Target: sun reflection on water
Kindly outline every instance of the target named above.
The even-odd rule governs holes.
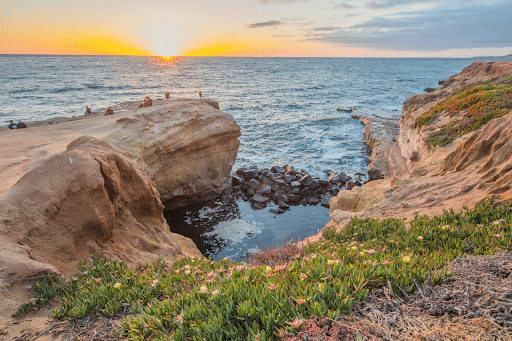
[[[160,56],[154,56],[150,58],[155,64],[160,65],[172,66],[176,64],[181,65],[180,61],[184,58],[181,56],[172,56],[168,57]]]

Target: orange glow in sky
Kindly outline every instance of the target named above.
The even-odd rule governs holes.
[[[484,5],[476,1],[455,3],[450,0],[404,2],[406,1],[330,0],[236,0],[196,0],[192,1],[172,0],[93,0],[84,2],[75,0],[0,0],[0,54],[99,54],[122,55],[202,56],[373,57],[460,57],[494,55],[505,55],[512,52],[508,27],[510,6],[509,0],[490,0]]]

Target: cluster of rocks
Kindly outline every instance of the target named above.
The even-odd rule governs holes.
[[[298,170],[291,166],[274,166],[270,169],[240,168],[231,179],[231,186],[226,189],[221,200],[226,203],[241,198],[245,201],[250,201],[252,208],[256,210],[266,208],[269,202],[273,202],[279,207],[268,210],[276,214],[284,213],[292,205],[320,205],[329,208],[329,199],[343,189],[349,190],[356,186],[361,186],[363,174],[357,173],[354,180],[344,172],[334,173],[326,171],[329,176],[329,180],[315,178],[302,169]]]

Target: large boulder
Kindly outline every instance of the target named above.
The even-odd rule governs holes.
[[[133,115],[118,120],[119,130],[102,139],[117,150],[132,159],[155,183],[166,208],[171,209],[218,197],[228,184],[230,173],[238,152],[240,129],[231,115],[202,100],[181,100],[177,101],[165,101],[164,104],[136,110]]]
[[[185,256],[202,256],[190,239],[170,232],[163,215],[163,206],[156,186],[140,169],[136,164],[100,140],[89,137],[82,137],[69,144],[66,151],[51,157],[26,174],[6,193],[0,199],[0,237],[2,248],[0,255],[0,277],[28,278],[47,273],[69,273],[76,268],[78,260],[86,259],[93,253],[106,257],[122,259],[133,265],[141,265],[161,257],[171,262]]]

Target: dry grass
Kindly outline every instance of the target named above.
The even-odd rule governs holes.
[[[440,285],[433,287],[428,282],[413,296],[408,298],[399,293],[395,293],[387,288],[376,290],[370,295],[367,301],[354,309],[357,315],[356,321],[365,324],[368,332],[384,340],[476,340],[512,340],[512,252],[504,252],[497,255],[472,257],[457,259],[446,267],[454,274]]]
[[[284,243],[276,246],[269,247],[259,251],[254,254],[248,259],[248,263],[255,266],[264,265],[280,265],[285,264],[293,260],[296,255],[304,256],[304,251],[297,245],[297,241],[290,240],[290,241]]]

